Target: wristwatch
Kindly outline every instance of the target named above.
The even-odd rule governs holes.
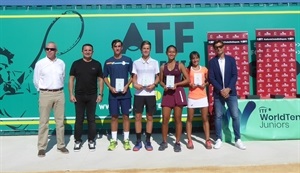
[[[103,94],[99,93],[99,96],[103,96]]]

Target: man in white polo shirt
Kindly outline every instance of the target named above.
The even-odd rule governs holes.
[[[155,88],[159,81],[159,66],[158,61],[153,59],[150,57],[151,45],[150,41],[143,41],[140,48],[142,53],[142,57],[134,61],[133,66],[132,72],[133,76],[133,85],[135,89],[134,103],[133,108],[134,106],[135,120],[135,128],[137,140],[135,145],[132,151],[139,151],[142,147],[141,137],[142,129],[142,114],[145,105],[146,107],[146,117],[147,121],[146,128],[146,140],[144,144],[147,151],[152,151],[153,149],[150,139],[151,137],[153,125],[153,115],[156,111],[156,105]]]

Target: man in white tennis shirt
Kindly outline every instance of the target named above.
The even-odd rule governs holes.
[[[133,108],[135,113],[135,128],[137,141],[132,151],[139,151],[142,147],[142,142],[141,138],[142,132],[142,115],[144,111],[144,107],[146,107],[146,118],[147,120],[145,132],[146,134],[146,139],[144,144],[146,151],[152,151],[153,149],[151,142],[151,137],[153,126],[153,115],[156,111],[156,103],[155,88],[159,82],[159,68],[158,61],[150,57],[151,43],[146,40],[142,42],[140,47],[142,55],[141,58],[134,61],[132,70],[133,78],[133,85],[135,89],[134,102]]]

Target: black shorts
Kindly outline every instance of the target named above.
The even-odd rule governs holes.
[[[134,113],[143,113],[144,107],[145,105],[146,107],[146,113],[152,114],[153,115],[156,111],[156,97],[154,96],[136,96],[135,94],[134,99],[134,105],[133,107]]]

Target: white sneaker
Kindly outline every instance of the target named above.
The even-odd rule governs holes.
[[[239,138],[235,143],[235,146],[240,149],[243,150],[247,149],[246,148],[246,147]]]
[[[95,142],[91,140],[88,142],[89,151],[90,149],[91,152],[95,151],[96,147],[95,149]]]
[[[221,139],[217,139],[217,140],[214,146],[214,149],[220,149],[222,144],[222,143]]]
[[[76,152],[80,151],[82,144],[80,141],[75,141],[74,148],[75,153]]]

